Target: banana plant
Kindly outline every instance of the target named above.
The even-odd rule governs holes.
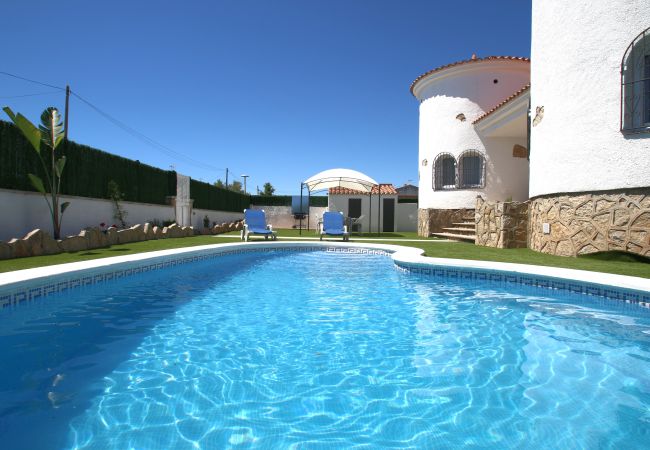
[[[27,139],[36,152],[44,170],[45,182],[38,176],[32,173],[28,173],[28,177],[33,187],[44,196],[52,217],[54,239],[60,239],[61,222],[63,214],[71,202],[60,203],[60,183],[66,160],[65,154],[57,158],[56,149],[63,139],[64,133],[60,112],[54,107],[47,107],[41,115],[41,123],[38,128],[20,113],[16,114],[8,107],[2,108],[12,121]],[[51,159],[49,170],[45,158]]]

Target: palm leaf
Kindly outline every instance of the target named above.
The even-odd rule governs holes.
[[[53,107],[49,107],[41,114],[41,124],[39,127],[43,143],[54,150],[60,142],[64,133],[63,129],[63,125],[61,122],[61,116],[58,110]]]
[[[27,139],[35,150],[36,152],[40,154],[41,134],[39,130],[26,118],[20,113],[14,114],[12,110],[8,107],[4,107],[3,109],[17,127]]]
[[[65,202],[61,204],[60,209],[61,217],[63,214],[70,204],[70,202]]]
[[[28,177],[34,188],[39,192],[45,196],[46,192],[43,182],[41,178],[33,174],[29,173]]]

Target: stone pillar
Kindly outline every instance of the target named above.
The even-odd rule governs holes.
[[[191,220],[193,200],[190,199],[190,177],[182,175],[177,173],[177,194],[173,202],[175,210],[175,219],[177,224],[182,227],[185,226],[191,226]]]
[[[650,256],[650,187],[644,188],[591,193],[577,193],[543,196],[531,200],[530,217],[530,248],[541,252],[563,256],[574,256],[603,251],[623,251]],[[548,224],[546,233],[543,224]]]

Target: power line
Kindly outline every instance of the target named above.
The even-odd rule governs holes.
[[[17,75],[2,71],[0,71],[0,75],[1,74],[18,79],[48,87],[60,90],[65,90],[65,88],[60,87],[34,80],[23,77]]]
[[[160,143],[138,131],[99,108],[72,90],[71,94],[94,110],[103,117],[124,131],[136,138],[172,157],[183,160],[192,165],[217,171],[222,171],[226,169],[219,168],[203,163],[188,156],[178,152]]]
[[[58,94],[61,92],[57,90],[58,91],[52,91],[36,93],[18,95],[8,96],[0,96],[0,99],[7,99],[20,98],[36,96],[43,95],[47,95],[54,94],[54,93]]]
[[[182,160],[191,165],[216,171],[225,171],[225,169],[216,167],[203,163],[188,156],[178,152],[160,143],[122,122],[101,109],[82,97],[74,91],[70,91],[70,93],[116,126],[132,136],[161,151],[169,156],[178,160]],[[36,84],[56,89],[59,91],[64,91],[67,89],[13,74],[0,70],[0,74]],[[1,98],[14,98],[31,96],[36,95],[43,95],[47,93],[40,93],[36,94],[28,94],[21,96],[0,97]]]

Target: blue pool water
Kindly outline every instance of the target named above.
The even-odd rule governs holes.
[[[543,448],[547,449],[646,448],[650,445],[650,315],[647,310],[587,296],[573,296],[540,289],[475,282],[458,282],[399,272],[387,256],[312,252],[232,255],[85,287],[0,311],[0,447],[10,449],[72,448],[76,449],[317,448]]]

